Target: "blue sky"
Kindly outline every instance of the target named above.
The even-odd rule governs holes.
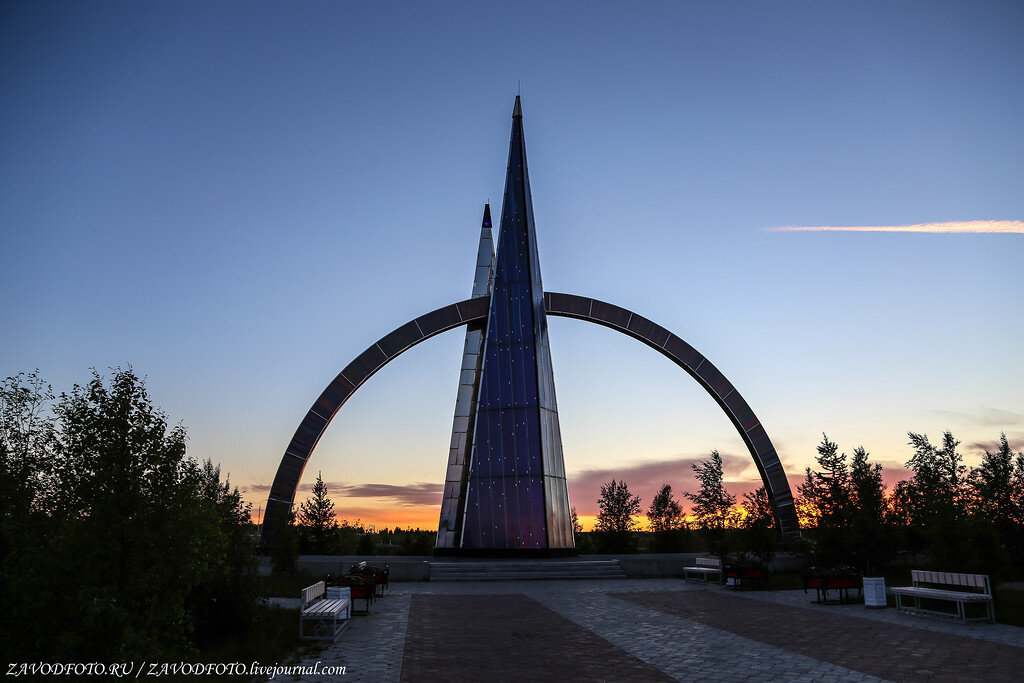
[[[154,400],[189,428],[191,453],[219,461],[257,504],[295,427],[323,386],[366,346],[414,316],[469,295],[482,204],[500,208],[513,98],[520,83],[545,289],[603,298],[652,318],[696,346],[732,380],[763,421],[792,475],[802,472],[824,430],[848,452],[861,443],[887,467],[907,461],[906,430],[959,435],[970,460],[1002,431],[1024,448],[1022,235],[766,231],[779,226],[893,226],[975,220],[1024,221],[1023,7],[1014,2],[709,3],[4,2],[0,7],[0,223],[5,326],[0,334],[0,374],[38,367],[59,391],[88,378],[88,368],[131,364],[147,378]],[[618,475],[640,489],[646,504],[659,480],[690,487],[688,463],[715,448],[732,455],[730,478],[739,491],[756,475],[728,421],[695,382],[637,342],[585,323],[553,319],[551,341],[572,500],[583,512],[594,507],[596,481]],[[312,460],[306,482],[321,469],[343,514],[374,521],[429,518],[429,496],[440,497],[462,342],[460,331],[424,343],[381,371],[341,411]],[[377,483],[397,487],[395,496],[367,497]]]

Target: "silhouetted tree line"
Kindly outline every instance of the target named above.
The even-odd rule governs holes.
[[[7,378],[0,386],[0,650],[6,661],[171,661],[195,654],[198,647],[250,627],[257,613],[258,591],[254,534],[248,508],[212,462],[201,463],[186,456],[186,433],[182,426],[169,426],[167,416],[150,401],[144,382],[129,369],[114,369],[108,379],[95,372],[89,382],[57,397],[36,372]]]
[[[914,452],[906,466],[913,475],[907,480],[899,481],[889,493],[882,482],[882,465],[869,463],[864,447],[857,447],[848,465],[846,455],[825,435],[818,449],[817,468],[807,468],[805,482],[799,487],[798,508],[802,521],[807,552],[821,566],[846,564],[870,573],[892,562],[900,551],[924,556],[930,566],[944,570],[985,573],[999,577],[1024,576],[1024,454],[1012,452],[1004,433],[995,452],[986,451],[978,467],[965,467],[958,440],[947,430],[940,444],[932,444],[925,434],[907,433]]]
[[[640,497],[630,493],[626,482],[613,480],[602,487],[598,504],[599,510],[594,531],[586,533],[575,527],[577,546],[581,553],[611,553],[634,552],[641,548],[649,552],[686,552],[701,550],[720,556],[727,556],[740,549],[765,563],[770,562],[778,547],[773,508],[764,487],[746,494],[739,508],[735,495],[729,494],[724,485],[723,461],[718,451],[714,449],[708,458],[692,465],[699,487],[696,493],[684,492],[683,496],[693,504],[689,520],[681,503],[675,498],[670,484],[663,484],[646,511],[650,531],[640,531],[636,517],[642,510]]]
[[[280,525],[276,543],[269,549],[273,571],[280,574],[294,572],[297,555],[351,555],[362,556],[385,555],[409,555],[428,556],[432,554],[436,540],[436,532],[417,529],[381,529],[371,531],[359,521],[338,520],[322,476],[319,472],[310,497],[299,506],[297,514],[290,515],[285,524]]]
[[[1024,454],[1012,452],[1004,433],[995,452],[986,451],[978,468],[965,467],[958,442],[948,430],[939,445],[932,444],[924,434],[908,433],[914,454],[905,465],[913,475],[887,491],[880,463],[872,463],[864,447],[857,447],[850,459],[826,434],[817,449],[816,467],[808,467],[796,499],[803,537],[793,548],[819,567],[849,566],[866,573],[874,573],[896,561],[925,561],[931,566],[947,570],[984,573],[1000,577],[1024,577]],[[663,485],[647,512],[651,530],[639,533],[636,519],[642,504],[623,481],[612,481],[602,487],[596,528],[590,534],[577,532],[577,545],[581,552],[633,552],[641,542],[653,552],[706,551],[741,563],[744,559],[767,564],[779,548],[773,505],[764,487],[745,494],[741,503],[724,488],[721,456],[713,450],[708,458],[692,466],[700,489],[682,495],[693,504],[688,518],[668,483]]]

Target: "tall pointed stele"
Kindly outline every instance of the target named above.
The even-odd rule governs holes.
[[[458,547],[462,523],[471,446],[478,399],[486,323],[486,319],[468,324],[467,330],[449,454],[436,547],[440,549],[453,549]],[[490,296],[492,290],[494,265],[494,251],[490,207],[486,203],[482,222],[472,294],[473,298]]]
[[[534,220],[527,165],[521,105],[518,95],[514,105],[508,168],[478,384],[475,416],[470,427],[470,456],[462,474],[456,520],[447,519],[451,545],[443,545],[439,532],[438,553],[501,555],[573,554],[574,548]],[[451,453],[444,502],[450,500],[449,489],[455,490]],[[456,440],[459,417],[457,408],[453,447]],[[442,507],[442,532],[447,524]]]

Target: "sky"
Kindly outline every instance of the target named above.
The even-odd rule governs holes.
[[[759,416],[795,484],[825,432],[848,453],[862,444],[894,482],[911,454],[906,432],[955,433],[970,465],[1005,432],[1016,450],[1024,450],[1024,282],[1024,87],[1024,6],[1015,2],[635,2],[4,2],[0,7],[0,278],[4,324],[0,330],[0,377],[37,367],[58,392],[89,379],[89,369],[132,365],[159,406],[188,429],[190,455],[215,460],[259,511],[289,439],[310,405],[336,373],[381,336],[423,313],[470,296],[482,205],[500,212],[514,96],[521,94],[544,288],[607,300],[652,319],[692,344],[724,372]],[[724,455],[728,488],[739,494],[758,484],[753,463],[725,414],[689,376],[637,341],[582,321],[550,319],[550,337],[571,502],[589,523],[602,482],[623,478],[647,506],[660,484],[696,491],[690,466],[716,448]],[[299,499],[321,473],[340,516],[377,525],[436,528],[463,342],[459,329],[424,342],[382,369],[339,412],[307,465]]]

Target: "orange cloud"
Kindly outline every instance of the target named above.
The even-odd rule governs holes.
[[[763,228],[767,231],[780,232],[811,232],[830,231],[853,232],[892,232],[915,233],[964,234],[1024,234],[1024,222],[1009,220],[978,220],[974,221],[950,222],[885,226],[817,226],[813,227],[793,226]]]

